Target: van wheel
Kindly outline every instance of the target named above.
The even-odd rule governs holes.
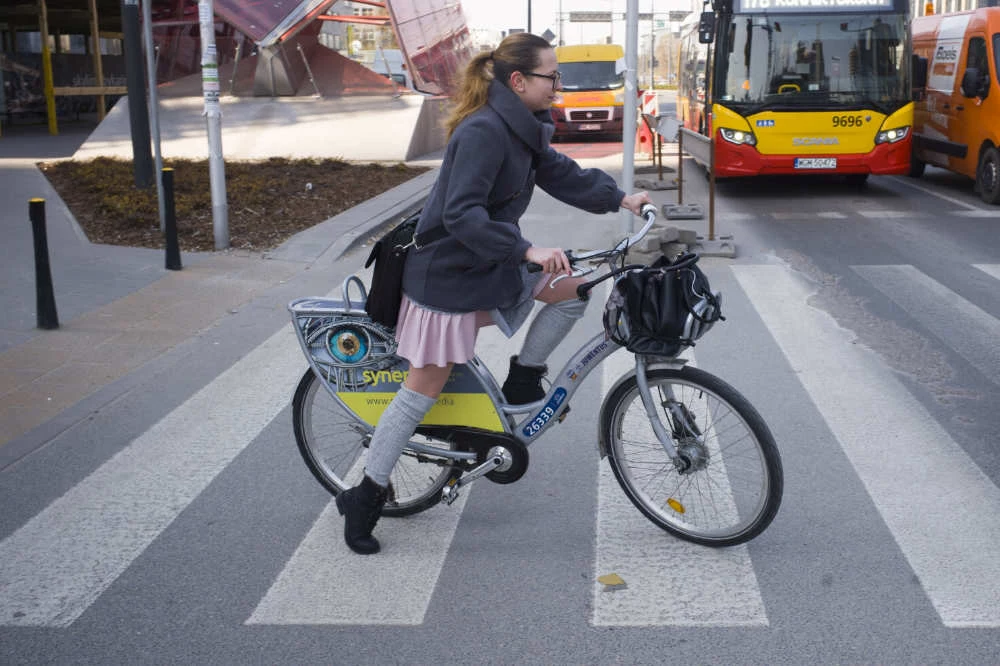
[[[981,158],[977,173],[976,186],[983,201],[989,204],[1000,204],[1000,151],[993,147],[985,149]]]
[[[919,178],[925,173],[926,163],[913,157],[911,161],[911,166],[908,175],[913,178]]]

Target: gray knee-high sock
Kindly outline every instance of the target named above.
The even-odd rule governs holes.
[[[370,443],[368,457],[365,469],[366,475],[382,487],[388,486],[390,475],[405,446],[424,417],[437,400],[409,389],[404,384],[399,390],[380,418]]]
[[[517,362],[523,365],[539,367],[544,366],[548,357],[567,335],[577,320],[583,317],[588,301],[573,299],[545,305],[539,312],[529,328]]]

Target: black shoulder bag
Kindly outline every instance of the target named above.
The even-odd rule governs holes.
[[[404,219],[376,242],[364,266],[368,268],[374,261],[375,267],[365,306],[365,310],[373,320],[389,328],[395,328],[402,300],[402,281],[406,257],[411,247],[418,248],[447,236],[448,232],[444,226],[440,225],[420,234],[415,234],[421,210]]]

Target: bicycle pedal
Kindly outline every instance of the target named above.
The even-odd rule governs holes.
[[[454,501],[458,499],[459,493],[458,486],[454,483],[444,487],[442,491],[441,498],[445,504],[450,506]]]
[[[558,422],[561,423],[564,421],[571,410],[569,404],[567,404],[564,409],[557,418]]]

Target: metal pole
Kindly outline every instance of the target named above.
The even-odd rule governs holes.
[[[104,87],[104,82],[99,33],[99,18],[96,4],[96,0],[89,0],[90,22],[92,42],[93,42],[93,58],[95,73],[95,79],[97,87]],[[106,111],[106,97],[102,94],[97,96],[97,105],[98,119],[103,121]]]
[[[150,142],[150,131],[143,71],[143,61],[139,20],[138,0],[123,0],[122,15],[127,93],[130,121],[130,128],[133,152],[133,170],[136,187],[143,190],[154,182],[153,163]]]
[[[655,78],[654,74],[655,66],[655,15],[654,4],[651,0],[650,23],[650,57],[649,61],[650,69],[650,90],[655,90]]]
[[[227,249],[230,243],[228,225],[228,209],[226,199],[225,170],[222,151],[220,93],[220,87],[215,39],[213,0],[199,0],[199,17],[202,52],[202,74],[204,105],[204,114],[207,119],[207,129],[209,149],[209,165],[215,250]]]
[[[625,60],[626,64],[623,130],[623,163],[622,188],[628,195],[632,192],[634,185],[634,158],[637,123],[637,74],[636,69],[638,45],[638,0],[627,0]],[[622,211],[623,225],[626,231],[631,234],[634,229],[634,215],[628,211]]]
[[[562,0],[559,0],[558,9],[559,40],[558,43],[559,46],[565,45],[564,32],[564,17],[562,5]]]
[[[677,175],[678,187],[678,205],[683,203],[683,151],[683,126],[678,131]]]
[[[48,46],[48,14],[46,0],[39,0],[39,25],[41,41],[44,96],[46,101],[48,128],[50,135],[57,135],[58,131],[54,89],[54,81],[51,58],[51,53]]]
[[[142,3],[143,19],[143,32],[147,73],[150,124],[152,131],[155,174],[162,174],[163,169],[161,149],[161,139],[158,114],[158,99],[156,59],[154,51],[155,47],[152,34],[151,0],[146,0]],[[157,177],[156,182],[160,228],[161,232],[165,231],[165,210],[163,184],[161,178]]]
[[[531,13],[532,15],[531,6],[531,0],[527,0],[527,32],[530,33],[532,32],[532,28]]]

